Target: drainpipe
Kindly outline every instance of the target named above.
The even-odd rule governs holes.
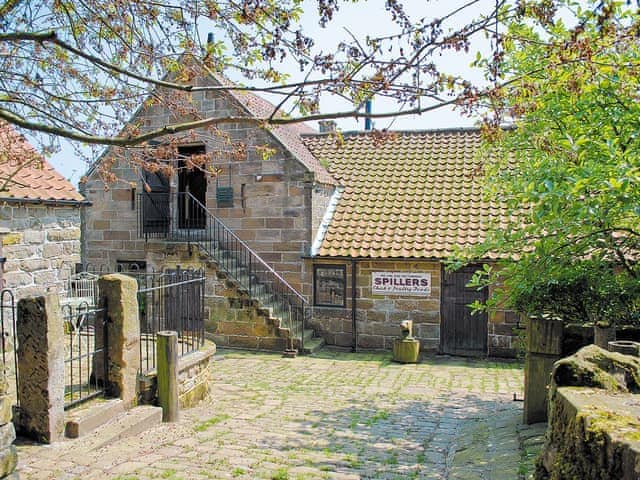
[[[370,99],[366,101],[365,106],[365,113],[367,116],[365,116],[365,131],[369,131],[372,130],[372,126],[373,126],[371,117],[368,116],[372,113],[372,100]]]
[[[356,260],[352,259],[351,263],[352,263],[352,319],[352,352],[357,352],[357,314],[356,301],[357,297],[356,284]]]

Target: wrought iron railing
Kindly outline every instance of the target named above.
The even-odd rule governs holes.
[[[204,343],[204,291],[205,275],[204,270],[182,269],[178,268],[159,273],[126,272],[136,278],[139,286],[138,293],[138,298],[141,338],[140,345],[140,373],[146,373],[156,368],[156,355],[157,333],[164,330],[172,330],[178,332],[178,355],[183,356],[198,350]]]
[[[251,297],[260,301],[261,305],[269,310],[272,317],[280,318],[280,326],[289,330],[290,348],[297,346],[303,352],[305,314],[308,310],[306,300],[280,275],[230,229],[216,217],[199,201],[188,192],[174,194],[171,198],[168,193],[158,193],[151,199],[144,199],[148,194],[140,194],[139,209],[139,230],[141,238],[161,237],[176,241],[182,241],[196,245],[218,263],[222,270],[244,288]],[[158,220],[155,215],[160,211],[164,211],[169,217],[164,220]],[[158,232],[158,225],[167,225],[163,233]],[[149,215],[151,221],[146,220]]]
[[[108,377],[108,347],[107,343],[108,339],[107,324],[104,314],[105,310],[96,308],[85,301],[61,305],[66,339],[65,344],[65,389],[64,406],[65,410],[95,397],[104,395]]]

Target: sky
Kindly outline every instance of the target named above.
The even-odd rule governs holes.
[[[339,12],[327,28],[321,28],[318,23],[318,14],[312,6],[317,0],[307,0],[302,23],[307,34],[314,38],[317,47],[332,50],[339,40],[346,40],[353,36],[364,38],[367,34],[378,35],[395,32],[398,28],[391,21],[384,7],[384,0],[361,0],[357,3],[346,3],[341,5]],[[376,129],[406,130],[418,130],[474,126],[476,119],[465,117],[452,109],[446,107],[418,116],[403,116],[392,119],[380,119],[373,122]],[[440,68],[452,73],[460,73],[473,80],[479,81],[483,78],[480,72],[472,70],[469,65],[478,50],[487,53],[489,41],[479,41],[468,54],[450,52],[434,59]],[[73,149],[68,143],[62,142],[62,150],[49,159],[54,167],[75,185],[86,171],[88,166],[84,161],[78,158]],[[432,18],[442,16],[456,6],[468,2],[460,0],[404,0],[403,4],[406,12],[413,18]],[[321,112],[344,110],[350,106],[337,99],[323,97],[320,106]],[[364,130],[364,119],[339,119],[336,124],[344,131]],[[478,13],[480,8],[490,10],[495,4],[495,0],[482,0],[478,8],[458,17],[456,22],[461,23]],[[376,100],[373,105],[373,112],[383,112],[397,109],[397,105],[390,100],[386,101]],[[294,80],[300,74],[296,64],[281,69],[291,72]],[[316,122],[309,125],[318,129]]]

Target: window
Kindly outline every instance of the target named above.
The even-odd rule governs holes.
[[[146,261],[126,260],[117,260],[116,265],[116,271],[123,273],[142,273],[146,272]]]
[[[346,269],[344,265],[314,265],[314,304],[318,306],[331,306],[346,307]]]

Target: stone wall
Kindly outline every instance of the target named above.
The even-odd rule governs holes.
[[[180,408],[189,408],[195,405],[209,395],[209,382],[211,375],[216,349],[216,345],[210,342],[206,342],[204,347],[197,351],[178,359],[178,393]],[[139,378],[140,403],[154,404],[157,393],[157,372],[154,370],[147,373]]]
[[[206,275],[205,292],[205,331],[208,337],[220,346],[260,350],[281,351],[285,349],[288,339],[287,332],[281,330],[277,319],[271,318],[268,312],[241,290],[235,282],[228,278],[206,254],[199,255],[198,248],[194,247],[190,256],[187,245],[179,243],[150,243],[145,259],[149,267],[159,271],[168,268],[199,268],[204,267]]]
[[[398,338],[400,333],[399,325],[402,320],[413,320],[414,335],[421,343],[422,350],[435,351],[439,350],[440,334],[440,301],[441,267],[439,262],[419,261],[386,261],[382,260],[372,261],[357,261],[356,289],[357,347],[364,349],[392,349],[393,338]],[[347,287],[345,308],[325,307],[314,306],[312,324],[317,333],[323,336],[329,345],[348,347],[352,346],[352,301],[351,274],[352,264],[342,262],[346,267]],[[371,295],[371,275],[373,271],[420,272],[427,272],[431,274],[431,291],[428,297],[391,295]],[[328,264],[341,264],[341,262],[318,260],[317,263]]]
[[[206,206],[294,287],[299,291],[308,290],[308,280],[302,270],[301,256],[308,253],[314,235],[312,213],[314,175],[280,144],[270,132],[250,122],[220,124],[220,130],[224,136],[216,136],[203,130],[196,130],[185,141],[185,145],[201,144],[205,146],[206,152],[214,155],[213,165],[220,170],[218,177],[207,179]],[[85,214],[84,258],[90,263],[105,263],[114,266],[117,260],[138,260],[144,258],[147,245],[143,239],[139,239],[136,229],[136,207],[133,200],[143,189],[140,172],[131,167],[124,158],[117,158],[111,150],[100,160],[105,164],[111,164],[111,171],[123,181],[113,185],[106,191],[97,171],[91,172],[82,192],[94,205]],[[247,115],[237,101],[224,92],[196,92],[190,101],[205,116]],[[138,120],[143,128],[155,128],[166,124],[171,114],[159,104],[140,111]],[[233,207],[218,208],[216,198],[217,184],[224,187],[233,186]],[[238,158],[232,152],[239,144],[246,153],[245,158]],[[171,191],[178,191],[177,173],[171,180]],[[271,151],[268,159],[263,158],[264,149]]]
[[[17,298],[42,294],[49,290],[59,292],[65,289],[69,276],[75,272],[75,265],[80,262],[80,207],[64,206],[51,206],[36,204],[5,203],[0,208],[0,230],[8,229],[9,233],[0,235],[3,247],[2,252],[7,259],[4,268],[4,276],[5,286],[13,290]]]

